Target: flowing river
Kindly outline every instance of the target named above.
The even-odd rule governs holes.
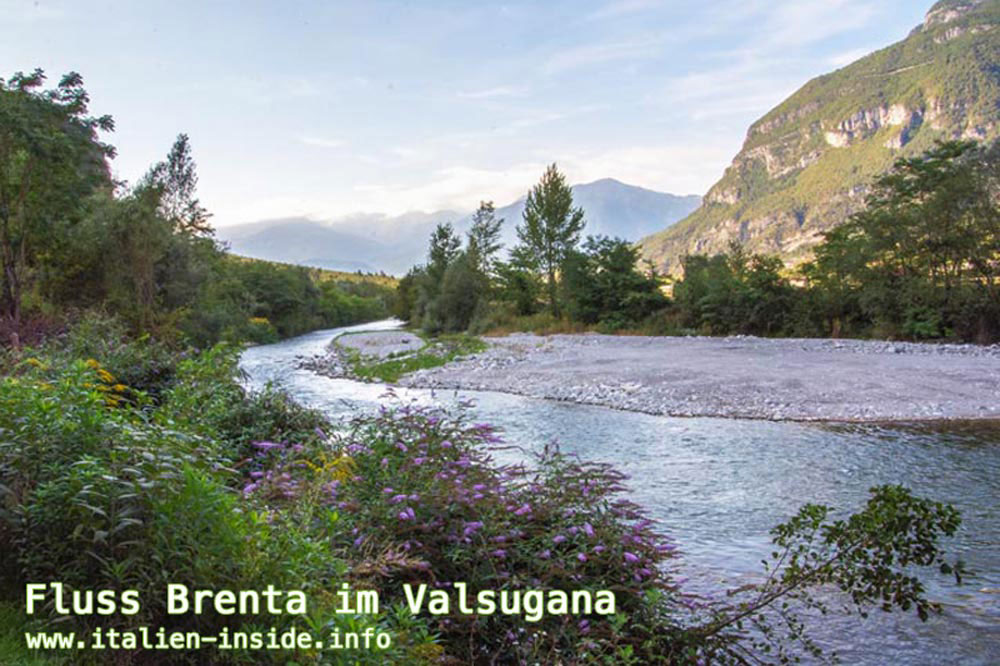
[[[444,404],[471,397],[477,419],[501,426],[506,440],[531,451],[555,439],[567,451],[591,460],[609,462],[630,476],[631,499],[642,505],[683,550],[681,572],[695,589],[722,589],[760,578],[761,560],[770,554],[768,529],[792,516],[804,502],[829,504],[848,513],[863,506],[871,486],[887,483],[905,484],[919,495],[954,504],[963,514],[961,533],[947,545],[951,554],[959,554],[973,573],[961,586],[935,572],[922,572],[932,598],[943,604],[943,614],[922,623],[914,614],[872,612],[867,619],[835,614],[811,621],[811,634],[826,649],[836,650],[845,664],[886,665],[1000,664],[1000,427],[994,424],[953,424],[945,426],[888,426],[828,425],[707,418],[670,418],[486,392],[434,393],[428,390],[398,389],[400,398]],[[274,381],[301,403],[321,410],[334,420],[374,409],[384,400],[386,386],[322,377],[297,367],[300,358],[316,355],[341,331],[393,329],[399,322],[384,322],[315,332],[275,344],[249,348],[240,361],[252,388]]]

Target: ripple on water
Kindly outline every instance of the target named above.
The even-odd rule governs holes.
[[[927,497],[956,504],[963,512],[963,529],[949,546],[977,574],[960,588],[932,575],[927,578],[930,595],[944,604],[944,614],[921,624],[914,616],[873,612],[867,620],[837,615],[820,618],[812,632],[824,646],[838,650],[845,664],[993,664],[1000,660],[1000,430],[996,424],[966,423],[931,425],[828,425],[703,418],[667,418],[495,393],[463,392],[461,396],[475,398],[477,418],[502,427],[508,440],[534,450],[555,439],[566,450],[587,459],[611,463],[630,476],[631,497],[649,511],[678,542],[683,552],[682,569],[696,589],[717,589],[720,582],[737,584],[760,576],[760,559],[769,552],[769,528],[793,515],[804,502],[824,503],[850,512],[864,503],[871,485],[900,483]],[[387,330],[399,323],[381,323],[320,332],[245,351],[241,364],[252,387],[272,381],[282,385],[297,399],[340,419],[376,407],[384,398],[385,386],[321,377],[299,368],[296,357],[319,354],[335,334],[347,330]],[[396,391],[401,398],[428,403],[452,403],[457,394],[408,389]],[[496,458],[509,461],[516,451],[501,451]]]

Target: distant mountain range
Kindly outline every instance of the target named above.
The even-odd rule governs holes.
[[[677,275],[683,256],[697,253],[714,254],[725,250],[731,240],[739,240],[749,250],[782,256],[789,265],[807,258],[823,232],[839,224],[862,206],[869,183],[899,158],[920,155],[939,139],[960,138],[991,142],[1000,136],[1000,0],[943,0],[935,4],[907,38],[836,71],[814,79],[750,126],[744,145],[722,177],[705,195],[703,205],[686,219],[642,240],[642,253],[661,269]]]
[[[412,266],[425,261],[429,234],[438,223],[451,222],[461,234],[471,225],[472,211],[438,211],[431,213],[414,212],[398,216],[375,214],[357,214],[330,221],[318,221],[305,218],[284,218],[219,228],[216,236],[228,243],[233,253],[250,257],[337,270],[379,272],[401,275]],[[681,219],[699,206],[702,199],[697,195],[678,196],[629,185],[613,179],[604,179],[573,186],[574,203],[584,209],[586,222],[584,234],[616,236],[634,241]],[[497,210],[497,216],[504,219],[503,241],[508,249],[516,242],[516,226],[521,222],[525,201],[524,197]]]

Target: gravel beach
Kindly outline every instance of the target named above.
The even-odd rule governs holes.
[[[403,377],[399,384],[412,387],[498,391],[548,399],[598,405],[653,414],[680,416],[710,416],[781,420],[870,421],[903,421],[1000,419],[1000,346],[947,345],[845,340],[679,337],[634,337],[595,335],[557,335],[543,337],[527,334],[490,339],[490,350],[441,367],[419,371]]]
[[[405,387],[495,391],[660,415],[726,417],[779,420],[872,422],[1000,419],[1000,345],[984,346],[848,340],[800,339],[611,336],[594,334],[539,336],[531,334],[517,334],[489,339],[490,349],[440,367],[416,371],[401,378],[398,384]],[[347,343],[368,356],[381,356],[419,346],[419,339],[397,330],[340,337],[337,344]],[[346,376],[338,363],[335,345],[327,355],[305,361],[302,365],[327,376]]]

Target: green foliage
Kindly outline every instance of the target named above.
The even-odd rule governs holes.
[[[480,352],[486,349],[486,343],[473,336],[461,333],[438,335],[419,349],[410,353],[385,359],[366,356],[355,350],[341,346],[337,346],[340,352],[349,365],[353,376],[362,380],[394,383],[403,375],[417,370],[441,366],[460,357]]]
[[[712,334],[794,335],[903,337],[916,340],[950,338],[989,343],[1000,338],[1000,198],[1000,143],[985,148],[970,142],[941,142],[919,158],[904,158],[874,183],[865,208],[841,226],[825,234],[823,242],[815,248],[815,259],[799,268],[803,286],[793,286],[782,275],[782,263],[775,257],[748,255],[740,245],[732,245],[728,253],[714,256],[695,255],[685,258],[683,279],[675,283],[673,320],[682,326]]]
[[[212,236],[208,213],[196,198],[197,172],[188,136],[179,134],[165,161],[157,163],[134,187],[112,183],[106,161],[115,151],[98,139],[98,132],[113,130],[112,119],[87,116],[88,97],[78,74],[68,74],[54,90],[40,91],[45,76],[38,71],[0,82],[0,323],[14,335],[4,342],[19,346],[23,307],[61,313],[77,308],[98,308],[115,314],[135,333],[153,333],[158,338],[178,345],[182,339],[206,346],[220,340],[265,342],[315,329],[384,317],[391,288],[383,278],[344,278],[293,266],[230,259]]]
[[[830,233],[816,251],[816,259],[802,270],[819,295],[820,315],[824,320],[853,321],[885,333],[917,338],[954,337],[985,342],[1000,338],[1000,270],[996,261],[1000,253],[1000,212],[997,196],[1000,191],[1000,143],[986,149],[970,142],[948,142],[939,144],[920,157],[899,159],[893,169],[875,182],[865,210],[853,216],[849,222]]]
[[[470,423],[466,414],[406,405],[359,417],[334,436],[323,418],[271,390],[247,396],[236,381],[236,348],[222,345],[198,354],[173,353],[158,403],[115,389],[117,379],[97,359],[78,359],[83,329],[16,365],[0,382],[0,596],[0,620],[13,603],[20,608],[25,581],[60,580],[74,589],[138,589],[143,603],[139,616],[78,617],[60,623],[60,629],[84,631],[95,625],[130,629],[140,624],[203,632],[297,626],[320,634],[373,627],[394,634],[392,650],[344,655],[278,652],[164,653],[164,663],[347,663],[378,664],[487,663],[499,653],[534,663],[745,663],[748,655],[791,654],[794,640],[811,647],[795,608],[821,609],[833,585],[863,614],[870,608],[913,610],[922,618],[935,611],[913,569],[934,566],[943,572],[961,574],[961,566],[945,560],[939,541],[957,530],[960,518],[953,508],[913,496],[901,487],[876,488],[866,508],[849,518],[831,519],[830,508],[809,506],[774,531],[775,555],[766,581],[728,594],[723,602],[706,602],[684,595],[669,570],[674,548],[639,508],[620,498],[623,477],[606,465],[583,463],[547,448],[533,466],[498,467],[490,460],[488,447],[501,442],[489,425]],[[612,589],[617,603],[614,617],[546,616],[534,622],[501,613],[455,622],[453,616],[412,615],[400,606],[402,584],[462,580],[475,590]],[[162,595],[166,582],[183,582],[200,589],[302,589],[310,600],[308,617],[165,615]],[[343,616],[331,591],[342,582],[381,593],[382,611],[375,617]],[[106,340],[89,348],[116,363],[169,353],[138,341]],[[81,651],[66,656],[74,664],[101,664],[101,654]],[[0,631],[0,659],[23,652]],[[19,609],[3,628],[27,629]],[[455,339],[454,350],[478,348],[470,339]],[[791,634],[776,632],[767,618],[776,616]],[[105,321],[104,337],[115,336],[113,323]]]
[[[571,318],[589,324],[600,324],[603,329],[609,331],[633,327],[653,313],[666,307],[668,302],[660,289],[660,280],[654,273],[646,274],[638,270],[638,250],[625,240],[600,237],[588,237],[583,252],[574,252],[568,256],[563,269],[563,289],[567,312]]]
[[[38,250],[57,239],[66,225],[79,218],[81,200],[97,188],[111,185],[106,159],[114,155],[114,149],[98,140],[98,132],[113,130],[113,121],[107,116],[97,118],[88,116],[88,97],[79,74],[69,72],[53,90],[39,91],[46,78],[40,69],[31,74],[17,73],[6,81],[0,79],[0,267],[0,314],[14,323],[15,331],[21,320],[22,301],[28,286],[29,271],[44,266],[46,255]]]
[[[904,40],[874,52],[842,68],[813,79],[750,126],[743,149],[711,192],[728,196],[713,198],[683,221],[642,241],[645,255],[677,275],[681,257],[708,242],[710,254],[724,250],[726,231],[738,233],[741,222],[766,223],[766,231],[752,233],[746,241],[751,251],[763,252],[780,245],[784,261],[805,260],[816,233],[830,230],[858,209],[856,194],[889,168],[898,157],[916,157],[934,146],[934,142],[960,136],[973,127],[987,141],[996,140],[1000,134],[996,120],[1000,91],[995,64],[1000,61],[1000,40],[996,39],[995,27],[1000,21],[1000,3],[991,0],[980,3],[958,2],[964,11],[959,15],[913,31]],[[826,143],[825,132],[834,130],[863,110],[873,116],[898,104],[917,116],[904,126],[883,124],[858,131],[849,145],[837,148]],[[900,149],[888,147],[905,133],[906,141]]]
[[[503,246],[500,240],[501,229],[504,220],[495,218],[495,209],[492,201],[482,202],[473,217],[472,224],[468,232],[467,254],[472,265],[479,274],[489,277],[494,274],[497,263],[497,254]]]
[[[753,585],[736,593],[740,600],[715,610],[717,617],[696,631],[700,640],[705,640],[706,653],[724,657],[721,663],[746,663],[740,658],[747,654],[745,636],[750,626],[758,637],[748,642],[758,653],[773,653],[785,664],[794,657],[793,647],[799,645],[817,659],[822,651],[809,639],[801,614],[818,611],[822,615],[829,613],[830,599],[816,590],[836,587],[843,595],[845,613],[853,611],[865,618],[872,607],[887,612],[912,610],[925,622],[931,613],[940,613],[940,606],[926,597],[924,585],[914,572],[919,568],[934,568],[961,583],[964,568],[961,561],[949,562],[939,542],[955,534],[961,523],[959,514],[952,506],[914,496],[902,486],[885,485],[871,488],[871,497],[862,510],[843,519],[830,519],[831,507],[808,504],[787,522],[772,529],[774,549],[770,562],[764,561],[768,576],[764,583]]]
[[[781,262],[777,258],[747,254],[740,244],[734,243],[727,254],[710,257],[696,255],[685,258],[685,278],[674,285],[675,303],[683,326],[714,334],[738,333],[760,335],[778,335],[787,333],[796,290],[780,275]]]
[[[559,305],[557,276],[569,254],[575,250],[585,223],[583,209],[573,207],[572,192],[556,165],[552,164],[546,170],[541,179],[528,194],[523,215],[523,222],[516,227],[520,246],[519,255],[525,268],[536,266],[539,273],[546,281],[550,309],[555,316],[559,317]]]

